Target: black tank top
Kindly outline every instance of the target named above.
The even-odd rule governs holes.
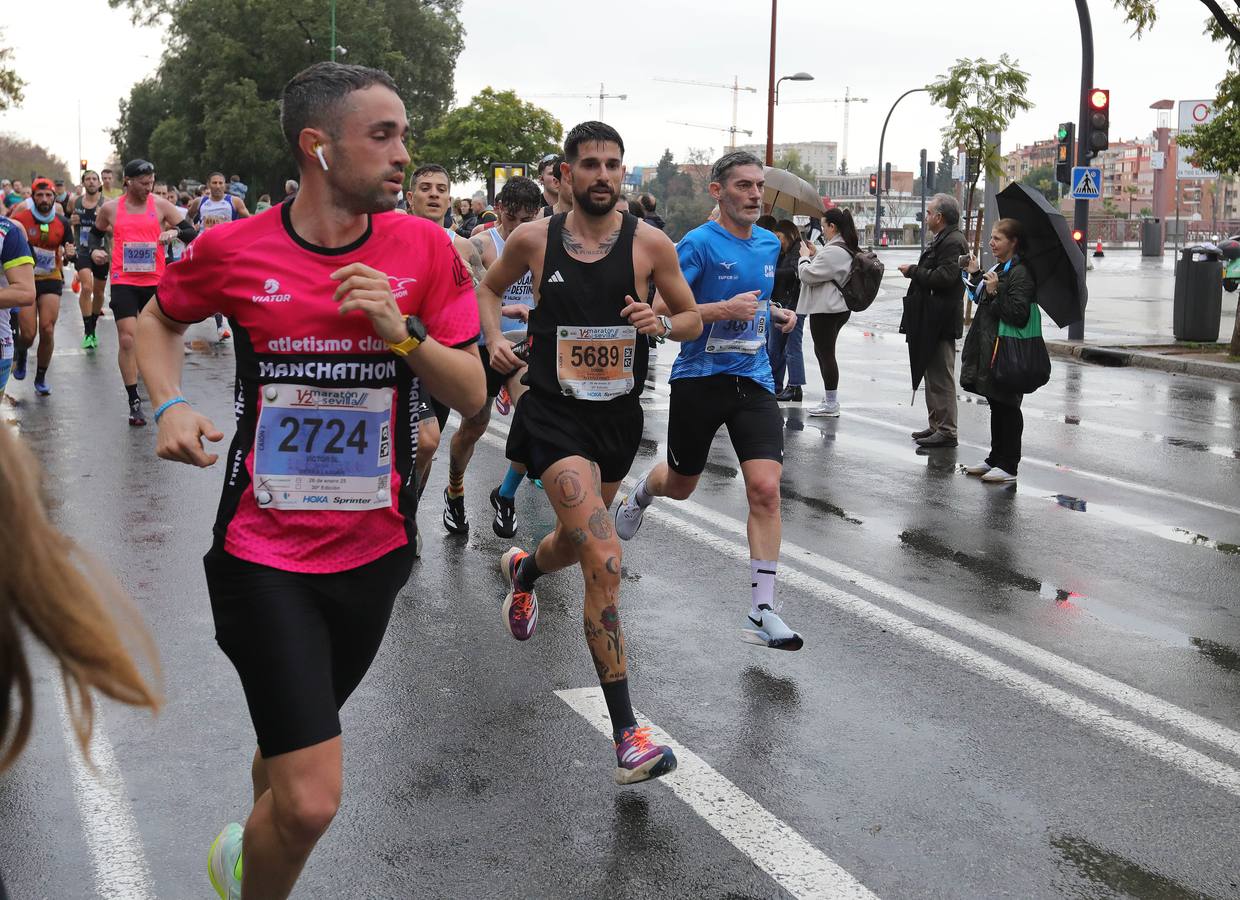
[[[82,197],[77,198],[72,211],[78,213],[80,220],[78,239],[78,246],[84,249],[87,245],[87,238],[94,224],[99,210],[104,202],[101,192],[97,197],[96,205],[92,208],[85,207]]]
[[[528,325],[530,341],[529,368],[524,382],[543,396],[564,398],[598,410],[608,403],[636,402],[646,380],[649,346],[645,335],[639,335],[622,314],[628,296],[637,297],[633,260],[633,240],[637,218],[624,212],[619,238],[606,257],[590,264],[572,258],[563,247],[562,234],[567,212],[550,218],[537,304],[531,312]]]

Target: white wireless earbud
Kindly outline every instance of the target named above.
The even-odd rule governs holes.
[[[315,145],[315,152],[324,171],[328,171],[329,167],[325,159],[321,145]]]

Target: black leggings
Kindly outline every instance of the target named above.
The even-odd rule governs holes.
[[[991,452],[986,463],[1013,475],[1017,475],[1022,451],[1023,416],[1019,403],[1014,405],[998,402],[992,399],[990,403],[991,419]]]
[[[851,310],[837,313],[815,313],[808,316],[810,331],[814,346],[814,350],[826,390],[833,391],[838,389],[839,379],[839,371],[836,355],[836,341],[840,331],[851,315]]]

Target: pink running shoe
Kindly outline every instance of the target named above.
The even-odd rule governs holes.
[[[615,744],[617,763],[614,782],[619,785],[632,784],[659,777],[670,773],[676,769],[677,761],[673,750],[669,747],[655,744],[651,741],[649,728],[634,726],[622,732],[620,741]]]

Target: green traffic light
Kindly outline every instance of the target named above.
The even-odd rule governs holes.
[[[1068,135],[1067,129],[1061,126],[1057,133],[1058,139],[1062,141],[1066,139]]]

